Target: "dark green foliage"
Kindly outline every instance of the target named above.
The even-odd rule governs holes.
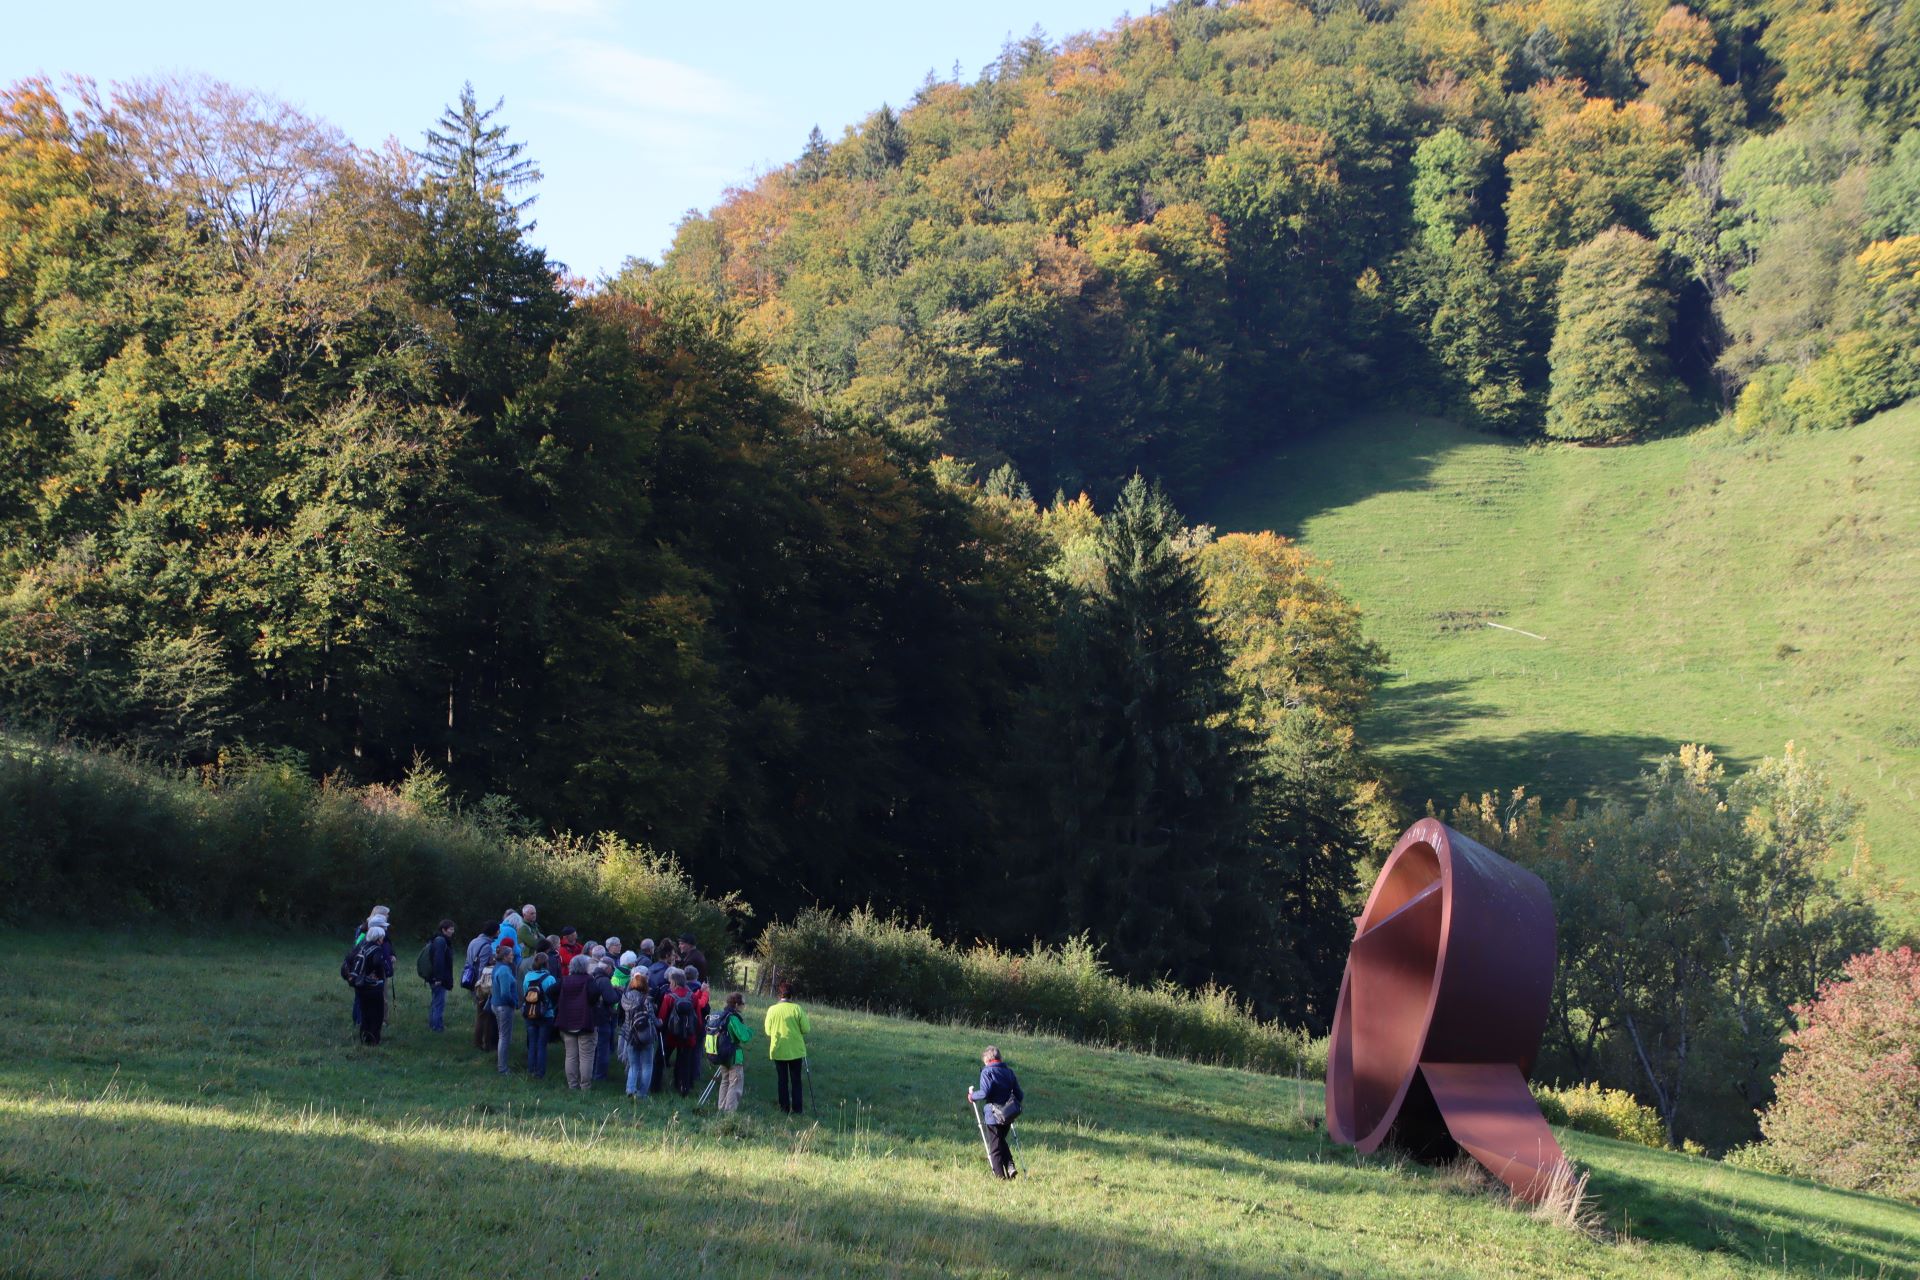
[[[429,771],[416,770],[404,786],[357,789],[314,783],[295,759],[237,758],[191,775],[111,756],[12,740],[0,744],[0,834],[9,854],[0,864],[0,900],[15,920],[81,913],[101,920],[304,925],[349,931],[376,900],[388,906],[407,937],[425,937],[442,916],[451,916],[466,930],[459,942],[515,905],[533,900],[555,920],[576,919],[625,933],[694,932],[713,965],[724,965],[741,902],[701,898],[675,860],[617,839],[532,838],[517,830],[510,807],[496,801],[459,814],[447,810],[443,788]]]
[[[857,909],[844,916],[813,909],[761,933],[757,957],[804,991],[830,997],[837,1004],[905,1014],[939,1022],[962,1021],[1001,1031],[1014,1027],[1120,1047],[1277,1074],[1323,1078],[1327,1045],[1277,1021],[1262,1021],[1229,990],[1210,987],[1197,991],[1164,981],[1151,985],[1129,985],[1110,972],[1099,950],[1082,935],[1052,947],[1036,944],[1021,952],[983,944],[964,949],[942,941],[929,931]]]
[[[1253,803],[1253,743],[1233,715],[1238,705],[1220,640],[1205,620],[1198,567],[1181,546],[1184,526],[1164,493],[1135,476],[1099,524],[1087,581],[1070,590],[1026,734],[1019,781],[1038,790],[1044,818],[1017,843],[994,897],[1001,902],[999,935],[1060,941],[1085,932],[1103,941],[1116,971],[1140,982],[1169,976],[1188,987],[1232,977],[1262,1007],[1306,1004],[1298,972],[1275,977],[1270,911],[1279,908],[1265,873],[1264,836]]]

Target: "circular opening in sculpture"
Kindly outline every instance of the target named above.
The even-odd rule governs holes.
[[[1351,1113],[1356,1134],[1370,1135],[1388,1121],[1396,1101],[1411,1079],[1425,1034],[1439,950],[1443,908],[1441,865],[1434,847],[1423,842],[1404,847],[1393,857],[1363,916],[1353,945],[1348,984],[1347,1035],[1371,1046],[1371,1052],[1354,1064]]]

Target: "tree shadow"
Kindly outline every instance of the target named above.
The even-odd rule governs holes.
[[[1222,533],[1271,530],[1296,539],[1305,524],[1320,513],[1354,504],[1383,492],[1427,489],[1431,475],[1449,451],[1469,445],[1512,442],[1462,426],[1438,414],[1411,410],[1380,410],[1252,451],[1224,471],[1214,484],[1195,495],[1188,518],[1215,525]]]
[[[1804,1227],[1804,1217],[1784,1207],[1770,1208],[1701,1188],[1678,1195],[1625,1173],[1589,1166],[1589,1190],[1609,1223],[1638,1239],[1679,1244],[1708,1253],[1728,1254],[1775,1269],[1782,1274],[1818,1276],[1900,1274],[1914,1263],[1911,1237],[1855,1220],[1825,1216],[1818,1220],[1819,1238],[1782,1231],[1781,1218],[1792,1218]],[[1885,1210],[1887,1202],[1861,1197],[1862,1205]]]

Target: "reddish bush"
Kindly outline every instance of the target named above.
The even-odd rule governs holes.
[[[1761,1120],[1768,1147],[1783,1169],[1836,1186],[1920,1201],[1920,958],[1910,947],[1859,955],[1847,964],[1843,977],[1824,986],[1813,1004],[1796,1008],[1802,1026],[1793,1034],[1777,1080],[1777,1098]]]

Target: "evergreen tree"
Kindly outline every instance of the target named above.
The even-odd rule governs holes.
[[[1619,438],[1639,433],[1662,422],[1676,392],[1664,349],[1672,314],[1670,298],[1662,285],[1659,250],[1651,241],[1621,228],[1610,228],[1570,255],[1560,289],[1557,324],[1550,353],[1551,379],[1545,430],[1555,438],[1583,440]]]
[[[1250,828],[1248,738],[1229,713],[1235,705],[1223,649],[1203,617],[1202,586],[1197,570],[1180,548],[1181,518],[1162,492],[1136,476],[1128,482],[1098,531],[1097,585],[1068,604],[1048,679],[1049,726],[1043,733],[1046,816],[1029,882],[1041,934],[1058,938],[1086,931],[1105,942],[1116,970],[1143,980],[1170,973],[1184,983],[1236,979],[1268,940],[1264,929],[1244,926],[1263,890]]]
[[[879,177],[902,164],[907,154],[907,137],[896,116],[886,104],[869,118],[861,134],[861,153],[866,177]]]
[[[795,166],[795,178],[804,183],[816,182],[827,174],[829,157],[831,149],[820,128],[816,124],[810,131],[801,155]]]

